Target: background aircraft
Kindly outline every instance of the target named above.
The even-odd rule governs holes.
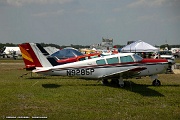
[[[30,54],[29,58],[25,60],[27,60],[32,59],[36,67],[32,72],[40,74],[48,75],[52,75],[77,76],[87,78],[93,78],[102,79],[103,83],[106,84],[108,83],[108,79],[111,79],[111,82],[115,83],[119,86],[123,87],[124,85],[123,79],[126,78],[131,78],[135,76],[149,76],[154,80],[152,84],[156,86],[162,85],[161,84],[161,83],[158,79],[158,78],[157,74],[162,73],[165,71],[168,65],[168,61],[165,59],[143,59],[139,56],[133,53],[121,53],[113,55],[95,58],[82,61],[78,61],[76,62],[59,65],[58,64],[56,60],[46,58],[39,49],[34,43],[26,43],[30,46],[29,51],[32,51],[28,54]]]

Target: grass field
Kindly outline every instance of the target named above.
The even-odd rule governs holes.
[[[158,87],[151,86],[151,81],[149,77],[145,77],[141,79],[130,79],[125,81],[126,85],[124,88],[119,88],[111,86],[105,86],[98,82],[94,80],[86,80],[78,78],[72,77],[44,77],[33,74],[33,78],[28,75],[23,77],[19,77],[23,74],[28,72],[22,69],[24,66],[21,60],[15,63],[11,61],[5,62],[7,61],[0,61],[0,115],[1,119],[10,117],[46,117],[50,120],[89,120],[97,120],[101,119],[106,120],[180,120],[180,74],[162,74],[158,76],[162,83],[162,86]]]
[[[180,58],[176,58],[175,61],[176,63],[180,63]]]

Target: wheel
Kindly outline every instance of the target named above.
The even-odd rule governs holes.
[[[155,79],[152,83],[153,86],[160,86],[161,84],[161,82],[157,79]]]
[[[119,79],[111,79],[110,83],[112,84],[110,85],[114,85],[118,87],[122,87],[120,88],[124,87],[124,82],[123,81],[119,82]]]
[[[123,88],[124,86],[124,84],[119,84],[119,87]]]
[[[103,79],[102,82],[105,86],[106,85],[109,83],[107,79]]]

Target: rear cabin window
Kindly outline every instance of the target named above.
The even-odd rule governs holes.
[[[91,59],[99,57],[97,56],[90,56]]]
[[[119,63],[119,61],[118,57],[112,57],[114,58],[110,58],[106,59],[108,64],[112,64]]]
[[[97,65],[102,65],[106,64],[105,60],[103,59],[99,60],[96,61]]]
[[[122,56],[124,57],[120,57],[121,63],[130,62],[134,62],[133,58],[130,56]]]

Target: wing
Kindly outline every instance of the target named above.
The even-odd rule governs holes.
[[[112,78],[119,78],[119,76],[122,76],[124,78],[130,78],[135,76],[141,73],[139,72],[148,68],[141,66],[138,67],[134,67],[123,71],[118,71],[120,72],[113,73],[106,75],[105,75],[100,78],[107,78],[105,79]]]

